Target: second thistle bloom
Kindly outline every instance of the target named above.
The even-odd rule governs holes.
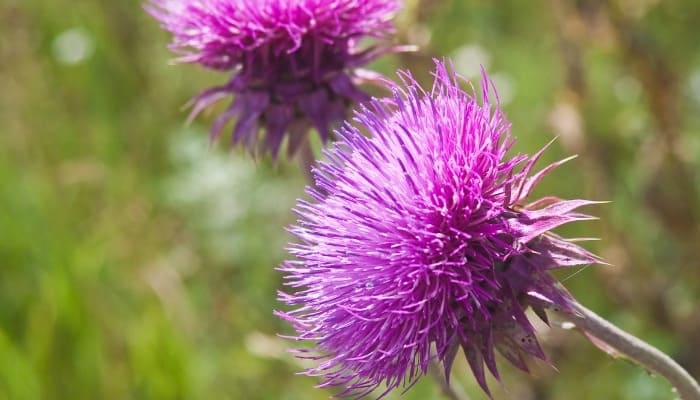
[[[542,154],[507,156],[514,142],[508,134],[509,124],[500,109],[491,103],[489,79],[483,78],[481,102],[460,88],[460,79],[442,63],[437,63],[433,89],[425,91],[406,73],[401,74],[402,83],[393,85],[393,99],[373,102],[356,115],[357,127],[346,125],[340,133],[340,140],[326,153],[328,161],[320,163],[316,173],[316,188],[311,190],[312,202],[298,202],[299,223],[290,230],[300,241],[289,249],[295,259],[280,266],[291,292],[279,295],[294,310],[278,314],[295,325],[299,339],[315,341],[316,349],[299,350],[300,356],[315,359],[320,363],[306,372],[324,379],[322,386],[346,387],[344,394],[364,395],[384,384],[387,391],[412,382],[425,373],[432,358],[443,363],[447,377],[454,359],[461,348],[479,384],[488,392],[485,370],[499,378],[494,354],[496,350],[517,367],[526,370],[526,356],[546,359],[524,310],[531,308],[546,321],[546,309],[573,312],[571,295],[549,274],[549,270],[599,262],[598,258],[579,246],[551,232],[556,226],[592,218],[574,210],[594,202],[546,197],[532,202],[526,201],[536,183],[566,159],[535,172],[533,167]]]
[[[147,8],[173,35],[171,49],[180,55],[178,61],[200,64],[211,69],[232,71],[232,77],[227,84],[204,91],[193,100],[193,116],[222,98],[233,95],[233,102],[214,123],[211,132],[216,137],[230,120],[235,120],[231,141],[276,156],[286,133],[289,138],[289,150],[293,151],[310,127],[316,128],[323,141],[327,140],[333,127],[344,119],[346,110],[350,104],[366,100],[366,95],[356,88],[357,75],[354,70],[389,50],[386,46],[359,48],[357,43],[365,37],[385,38],[392,29],[391,20],[398,6],[396,0],[150,0]],[[257,144],[260,128],[264,131],[264,141]]]

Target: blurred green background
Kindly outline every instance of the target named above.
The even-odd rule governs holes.
[[[289,238],[283,228],[295,220],[290,210],[305,185],[295,161],[254,160],[239,150],[230,151],[225,139],[211,147],[206,132],[213,115],[203,115],[187,128],[181,106],[201,89],[224,82],[228,76],[185,65],[169,66],[168,35],[141,9],[141,1],[3,0],[0,11],[0,399],[326,399],[332,392],[314,389],[315,379],[295,375],[304,365],[289,356],[277,334],[291,329],[272,316],[281,279],[274,267],[285,258],[284,247]],[[581,156],[547,178],[535,194],[613,200],[590,210],[602,220],[579,224],[561,233],[602,238],[589,246],[613,265],[566,272],[560,277],[581,302],[666,351],[699,377],[700,373],[700,203],[698,199],[700,154],[700,12],[697,1],[523,1],[410,0],[398,20],[400,42],[420,44],[422,52],[384,58],[375,67],[390,76],[397,66],[408,66],[421,78],[432,68],[431,56],[452,56],[460,73],[474,78],[483,64],[494,80],[518,141],[516,151],[531,152],[558,136],[545,162],[577,153]],[[666,383],[627,363],[611,360],[580,336],[554,328],[540,334],[556,369],[533,362],[533,376],[524,375],[502,361],[503,384],[492,383],[495,399],[674,399]],[[453,370],[453,381],[473,399],[484,399],[461,360]],[[426,377],[403,399],[441,399],[436,386]]]

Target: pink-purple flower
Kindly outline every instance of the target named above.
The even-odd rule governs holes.
[[[232,143],[243,143],[250,149],[277,155],[284,138],[288,136],[288,150],[294,151],[310,127],[314,127],[325,142],[333,128],[343,120],[350,105],[368,99],[356,86],[362,74],[356,69],[391,49],[384,40],[392,30],[391,19],[399,6],[396,0],[148,0],[147,9],[173,36],[170,48],[179,55],[176,61],[199,64],[217,70],[231,71],[232,76],[226,84],[206,90],[193,99],[192,117],[225,97],[233,96],[232,104],[213,122],[211,133],[215,138],[231,120],[235,121],[232,133]],[[367,47],[358,43],[365,38],[379,38],[379,44]]]
[[[297,340],[313,341],[316,348],[295,350],[299,356],[314,359],[317,364],[305,373],[322,378],[321,387],[336,386],[344,388],[340,395],[364,396],[383,385],[386,393],[399,386],[409,386],[427,371],[431,359],[443,364],[447,377],[454,359],[461,348],[479,384],[487,392],[486,369],[498,379],[495,351],[525,371],[527,356],[546,359],[524,310],[529,308],[546,321],[546,309],[573,312],[571,295],[549,274],[550,270],[600,262],[595,255],[550,231],[569,222],[593,218],[575,210],[595,202],[547,197],[528,202],[532,189],[544,176],[567,160],[554,163],[536,172],[534,166],[544,149],[533,155],[508,155],[515,141],[509,135],[510,125],[493,99],[491,83],[484,74],[481,100],[461,89],[461,79],[442,63],[436,61],[435,80],[429,92],[421,88],[407,72],[400,73],[401,83],[391,85],[392,99],[374,100],[356,113],[356,126],[347,124],[339,131],[339,140],[325,154],[327,161],[321,162],[315,172],[316,187],[309,190],[311,201],[300,200],[296,208],[300,220],[290,230],[299,241],[288,249],[295,258],[281,265],[287,291],[279,294],[292,311],[277,313],[295,326]]]

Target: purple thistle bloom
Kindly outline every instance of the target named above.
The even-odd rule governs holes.
[[[211,134],[214,139],[229,121],[236,119],[232,134],[233,144],[243,143],[251,150],[269,151],[275,158],[285,135],[289,135],[288,151],[292,153],[311,126],[315,127],[324,142],[329,139],[331,129],[343,120],[348,106],[369,99],[356,85],[363,76],[369,79],[372,75],[355,70],[382,54],[400,49],[379,45],[359,50],[357,42],[366,37],[385,38],[393,29],[390,21],[398,7],[398,0],[150,0],[146,8],[174,36],[169,48],[181,56],[176,61],[188,63],[198,63],[211,69],[232,71],[233,75],[227,84],[204,91],[192,100],[193,108],[190,119],[220,99],[233,95],[233,102],[213,123]],[[260,127],[265,128],[265,141],[256,145]]]
[[[490,104],[489,82],[484,74],[482,104],[459,87],[460,79],[443,64],[438,61],[432,91],[424,91],[407,72],[400,73],[402,84],[392,84],[393,100],[374,100],[355,115],[359,128],[347,124],[315,173],[317,189],[308,189],[313,201],[298,201],[299,222],[290,230],[301,242],[290,246],[290,253],[297,258],[279,267],[293,293],[280,293],[281,300],[296,309],[276,313],[293,324],[299,334],[294,339],[315,341],[317,348],[297,350],[299,356],[319,360],[319,364],[305,373],[324,378],[320,386],[344,386],[342,395],[364,396],[384,383],[387,392],[400,386],[409,386],[425,373],[431,360],[441,361],[447,377],[457,352],[461,347],[478,383],[488,394],[485,367],[498,379],[494,350],[527,372],[526,355],[546,360],[524,311],[530,306],[546,323],[547,308],[573,313],[572,298],[565,288],[549,274],[548,270],[600,262],[597,256],[549,231],[568,222],[593,219],[574,210],[594,202],[546,197],[528,204],[524,202],[535,185],[548,173],[567,160],[558,161],[533,174],[533,167],[545,149],[532,156],[506,156],[515,141],[508,136],[509,124],[500,109]]]

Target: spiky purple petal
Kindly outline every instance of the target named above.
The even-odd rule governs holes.
[[[232,142],[244,144],[252,151],[267,152],[276,158],[285,134],[290,135],[288,148],[292,151],[300,139],[291,135],[304,135],[311,126],[318,131],[323,141],[328,140],[331,132],[345,117],[346,108],[369,97],[356,87],[361,78],[353,70],[394,49],[383,42],[365,49],[358,47],[358,42],[364,38],[385,39],[392,30],[391,20],[398,7],[398,0],[149,0],[145,8],[174,36],[169,48],[179,56],[176,61],[199,64],[212,69],[233,72],[227,84],[203,92],[194,98],[191,118],[224,97],[233,96],[234,100],[212,126],[212,137],[217,137],[227,124],[233,120]],[[257,143],[262,130],[265,140]]]
[[[288,249],[294,258],[281,266],[289,293],[280,292],[280,299],[295,309],[278,315],[294,324],[300,340],[316,341],[316,348],[301,353],[320,362],[306,373],[323,378],[322,386],[344,386],[343,395],[364,395],[384,384],[387,392],[399,386],[409,386],[425,373],[432,358],[443,363],[447,377],[458,347],[462,349],[478,383],[488,393],[486,371],[499,378],[494,354],[496,350],[517,367],[527,371],[526,357],[546,359],[524,310],[531,306],[546,317],[545,309],[571,310],[569,293],[547,271],[552,269],[599,262],[597,256],[548,231],[562,224],[591,218],[575,210],[594,202],[548,197],[529,204],[524,203],[537,181],[562,162],[555,163],[534,174],[532,170],[540,154],[507,156],[514,142],[508,134],[509,124],[499,108],[490,103],[490,83],[484,74],[482,102],[460,89],[460,78],[438,61],[432,90],[424,91],[407,72],[400,73],[401,84],[391,84],[393,99],[373,101],[356,114],[357,126],[346,125],[339,133],[340,139],[328,152],[315,173],[316,189],[310,189],[311,201],[300,200],[297,206],[298,223],[289,230],[299,240]]]

